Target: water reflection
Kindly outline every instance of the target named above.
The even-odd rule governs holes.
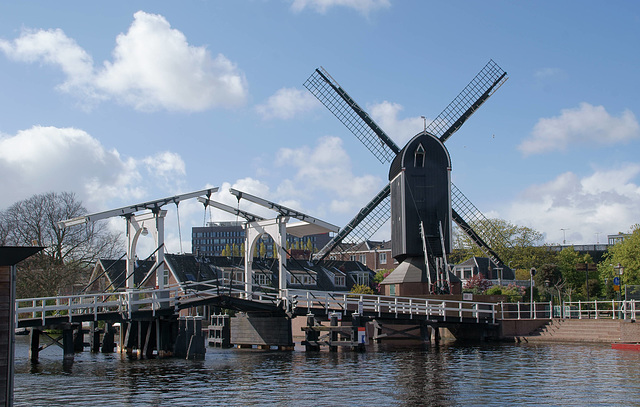
[[[530,345],[496,344],[442,346],[438,347],[373,345],[365,353],[347,352],[327,352],[232,350],[209,349],[204,361],[170,360],[130,360],[114,354],[79,353],[72,363],[63,363],[61,352],[41,352],[39,364],[28,362],[28,343],[17,341],[16,356],[15,404],[19,406],[58,405],[126,406],[275,405],[289,406],[326,405],[408,406],[423,405],[449,406],[468,405],[609,405],[613,404],[634,405],[640,398],[640,353],[614,351],[605,346],[579,345]]]

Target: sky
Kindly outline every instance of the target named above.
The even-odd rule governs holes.
[[[72,191],[91,213],[212,187],[221,188],[213,198],[237,208],[239,203],[227,190],[232,187],[281,204],[342,227],[387,183],[388,165],[382,164],[302,86],[315,69],[322,65],[401,147],[424,128],[423,118],[433,120],[491,58],[507,72],[510,79],[446,142],[452,161],[452,182],[488,217],[501,219],[542,232],[545,244],[605,244],[607,235],[628,231],[640,221],[640,81],[639,77],[640,3],[636,1],[538,1],[300,0],[71,2],[0,2],[0,211],[37,193]],[[169,252],[190,252],[191,227],[236,217],[217,210],[207,211],[194,199],[167,206],[166,245]],[[239,207],[271,218],[276,214],[242,201]],[[124,230],[124,221],[117,217],[109,222],[115,230]],[[373,237],[389,240],[388,225]]]

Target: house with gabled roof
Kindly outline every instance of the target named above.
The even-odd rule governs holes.
[[[289,258],[287,262],[287,286],[292,288],[309,289],[328,291],[348,291],[355,285],[372,285],[375,272],[357,261],[323,261],[316,264],[309,261]],[[169,276],[164,285],[188,284],[191,289],[203,288],[207,286],[198,287],[198,283],[222,279],[226,285],[232,280],[238,282],[244,281],[244,260],[239,257],[211,256],[195,256],[191,254],[165,254],[165,261]],[[118,260],[100,259],[95,265],[87,292],[99,292],[124,290],[126,278],[126,260]],[[253,265],[254,284],[265,286],[278,287],[278,260],[271,258],[254,258]],[[136,261],[134,272],[134,282],[137,288],[151,288],[155,287],[154,259]]]
[[[453,266],[452,273],[464,283],[465,283],[474,276],[481,274],[486,280],[505,280],[503,281],[515,280],[515,272],[508,267],[501,268],[496,266],[489,258],[483,257],[473,257],[463,262]]]

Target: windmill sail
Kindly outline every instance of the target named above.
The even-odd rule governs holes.
[[[354,134],[371,152],[381,163],[391,162],[401,149],[393,141],[347,93],[322,67],[315,70],[303,85]]]
[[[453,212],[452,216],[457,225],[464,231],[467,236],[486,252],[495,264],[504,264],[494,249],[499,248],[507,248],[512,246],[508,240],[493,223],[482,214],[453,183],[451,195]],[[478,232],[472,228],[471,224],[475,225]]]
[[[507,73],[500,68],[492,59],[485,66],[474,78],[443,111],[427,127],[427,131],[439,138],[443,143],[463,125],[466,120],[507,80]]]
[[[386,184],[384,188],[365,206],[359,211],[357,215],[330,240],[318,253],[314,255],[314,259],[322,260],[344,241],[347,236],[350,236],[350,240],[357,243],[368,240],[390,217],[390,185]]]

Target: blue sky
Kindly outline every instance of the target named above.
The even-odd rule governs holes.
[[[46,191],[74,191],[91,213],[213,186],[221,187],[217,199],[236,207],[236,199],[226,192],[230,186],[283,204],[342,227],[386,182],[388,167],[379,163],[355,137],[301,86],[316,67],[323,66],[399,145],[423,129],[422,115],[433,120],[491,58],[509,73],[509,79],[447,143],[453,162],[452,180],[487,217],[498,217],[542,232],[547,243],[587,244],[606,241],[606,235],[626,231],[640,220],[640,81],[639,76],[640,2],[552,1],[521,2],[500,1],[288,0],[240,1],[44,2],[40,1],[0,3],[0,208]],[[195,200],[181,203],[182,250],[178,238],[176,209],[168,207],[167,245],[170,252],[190,251],[190,226],[202,226],[204,220],[234,220],[221,212],[206,213]],[[389,230],[381,230],[376,237],[389,239]],[[242,209],[266,213],[242,202]]]

